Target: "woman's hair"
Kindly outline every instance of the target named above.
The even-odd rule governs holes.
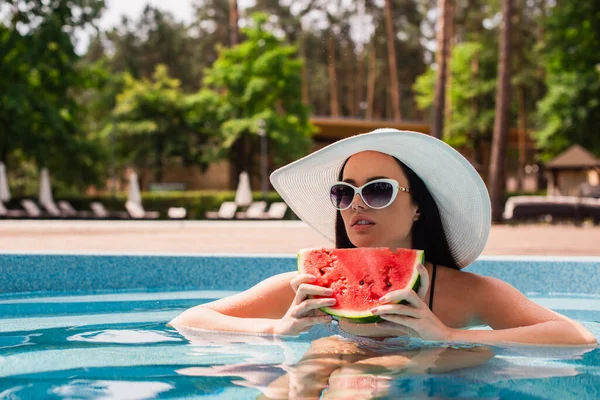
[[[433,264],[437,264],[456,269],[460,269],[450,251],[448,243],[437,205],[431,194],[419,176],[411,169],[402,162],[394,157],[396,161],[402,169],[408,180],[412,198],[419,208],[420,216],[418,220],[414,221],[412,229],[412,244],[413,248],[423,250],[427,261]],[[336,248],[352,248],[356,247],[351,242],[346,231],[339,209],[336,213],[335,235],[336,237]],[[347,159],[342,166],[339,175],[338,180],[343,180],[343,173]]]

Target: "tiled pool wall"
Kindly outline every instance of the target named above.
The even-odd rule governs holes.
[[[63,292],[133,290],[243,290],[270,276],[283,272],[296,270],[296,255],[135,255],[49,254],[5,254],[0,254],[0,294],[5,295],[34,292],[57,293]],[[465,271],[496,277],[508,282],[524,293],[559,293],[600,294],[600,257],[481,257],[465,269]]]

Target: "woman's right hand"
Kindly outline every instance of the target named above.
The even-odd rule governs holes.
[[[290,281],[291,286],[296,294],[286,314],[274,324],[273,334],[292,335],[297,335],[308,330],[314,325],[328,323],[332,321],[332,317],[317,310],[322,307],[333,306],[337,301],[333,298],[309,298],[309,296],[330,296],[334,293],[331,289],[309,284],[317,278],[308,274],[299,274]]]

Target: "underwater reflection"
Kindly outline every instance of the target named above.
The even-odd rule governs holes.
[[[288,368],[287,373],[271,383],[259,398],[266,399],[279,399],[283,398],[298,399],[326,399],[341,398],[366,399],[386,397],[394,381],[403,377],[427,374],[437,374],[477,366],[485,363],[495,355],[489,348],[481,346],[471,347],[425,347],[405,349],[397,348],[393,353],[389,348],[386,354],[335,336],[315,340],[302,359],[295,366]]]
[[[193,376],[233,377],[232,384],[258,389],[261,393],[257,399],[328,399],[339,398],[366,399],[386,397],[394,381],[403,377],[447,372],[477,366],[485,363],[495,355],[490,348],[482,346],[440,347],[390,346],[383,348],[371,348],[362,344],[336,336],[314,339],[298,361],[292,364],[282,363],[275,365],[256,364],[248,360],[244,363],[203,367],[192,367],[176,370],[179,374]],[[201,331],[193,334],[188,330],[185,335],[193,345],[203,344]],[[271,343],[286,347],[285,342],[271,339]],[[255,341],[261,342],[267,339],[254,337]],[[214,344],[214,336],[209,342]]]

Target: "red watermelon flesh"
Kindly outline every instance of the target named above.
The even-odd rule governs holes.
[[[321,311],[331,315],[336,319],[341,318],[356,323],[372,323],[380,320],[380,316],[374,315],[369,311],[374,307],[380,305],[379,298],[392,291],[409,287],[417,290],[420,283],[417,265],[423,263],[424,252],[420,250],[404,249],[398,249],[394,252],[389,248],[324,249],[301,250],[298,255],[298,266],[299,272],[314,275],[318,279],[312,284],[333,289],[336,302],[334,306],[321,308]]]

